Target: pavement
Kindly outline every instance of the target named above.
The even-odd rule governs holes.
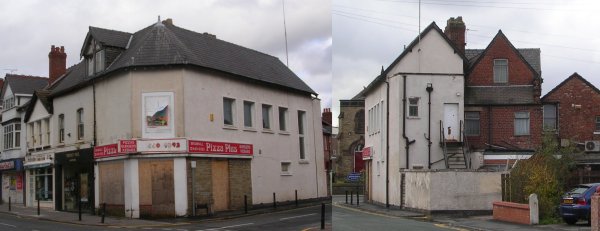
[[[427,216],[426,214],[417,212],[398,209],[389,209],[384,206],[365,203],[361,194],[361,201],[359,205],[356,204],[356,197],[351,205],[349,200],[346,205],[345,199],[345,195],[334,195],[332,199],[333,206],[336,207],[349,208],[362,211],[369,213],[381,214],[387,216],[407,218],[423,221],[428,221],[434,223],[443,224],[447,227],[462,230],[479,230],[483,231],[516,230],[566,230],[570,231],[581,230],[590,230],[590,227],[584,222],[573,225],[562,224],[542,225],[524,225],[505,222],[494,220],[492,216],[480,216],[458,217],[450,215],[441,215]],[[336,211],[334,209],[334,217]],[[336,225],[334,220],[334,227]]]
[[[40,208],[40,215],[37,215],[37,207],[26,207],[22,204],[12,204],[9,212],[9,207],[8,203],[0,204],[0,214],[9,214],[21,218],[25,218],[56,222],[66,224],[93,226],[113,228],[143,228],[147,229],[152,227],[159,228],[177,227],[195,224],[199,223],[241,218],[263,214],[291,210],[298,208],[313,207],[321,204],[322,201],[314,201],[310,202],[300,203],[298,207],[291,203],[284,205],[278,205],[277,208],[267,207],[257,209],[249,210],[247,214],[242,211],[227,212],[208,217],[185,217],[149,220],[145,219],[133,219],[122,217],[114,217],[106,216],[103,224],[101,221],[101,216],[97,215],[92,215],[87,211],[82,213],[80,222],[79,218],[79,214],[75,212],[70,212],[56,211],[50,208]],[[331,228],[331,222],[327,225]]]

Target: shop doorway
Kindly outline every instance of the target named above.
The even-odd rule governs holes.
[[[175,217],[175,212],[174,186],[173,165],[173,159],[165,160],[166,159],[147,160],[140,160],[139,165],[140,191],[140,217]]]
[[[213,178],[212,182],[214,206],[213,208],[215,212],[220,211],[224,211],[229,209],[230,188],[229,187],[229,169],[228,160],[224,159],[213,159],[212,164],[212,174]]]

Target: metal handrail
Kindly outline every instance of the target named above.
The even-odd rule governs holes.
[[[443,152],[445,163],[446,168],[448,169],[449,167],[447,152],[446,140],[445,138],[443,122],[444,121],[440,120],[440,130],[441,136],[440,136]]]
[[[470,169],[471,160],[468,157],[467,154],[469,154],[469,148],[468,141],[465,135],[463,142],[463,155],[465,163],[465,167],[468,169]],[[462,121],[461,122],[461,134],[464,134],[464,125]],[[466,159],[468,158],[468,160]]]

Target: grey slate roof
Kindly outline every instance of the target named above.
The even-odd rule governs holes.
[[[86,73],[85,60],[67,69],[65,75],[56,80],[56,82],[47,89],[52,91],[51,94],[59,92],[65,91],[85,82]]]
[[[10,74],[6,74],[4,88],[9,85],[14,95],[15,94],[33,94],[35,90],[45,88],[48,84],[48,78],[44,77],[32,76],[18,75]]]
[[[111,46],[122,48],[125,48],[130,38],[131,34],[126,32],[117,31],[94,27],[89,26],[89,31],[92,37],[98,41],[106,45]]]
[[[519,52],[532,68],[539,74],[541,74],[541,63],[540,58],[541,50],[538,48],[516,48]],[[465,55],[469,61],[469,66],[471,67],[477,59],[483,52],[486,49],[466,49],[465,51]]]
[[[534,86],[469,86],[465,88],[465,105],[504,105],[527,104],[534,104]]]
[[[164,24],[159,22],[134,33],[128,48],[122,52],[114,62],[108,66],[106,70],[97,74],[94,78],[100,77],[108,73],[124,68],[142,66],[191,65],[225,72],[254,81],[281,86],[313,94],[317,94],[294,73],[277,58],[269,55],[218,39],[214,35],[198,33],[169,24]],[[53,94],[70,88],[88,80],[85,71],[85,66],[83,62],[72,67],[69,73],[53,88]],[[90,27],[90,35],[99,36],[98,40],[120,37],[115,31]],[[125,36],[124,32],[120,32],[123,37],[111,41],[119,41],[122,46]],[[81,75],[76,77],[70,75]]]

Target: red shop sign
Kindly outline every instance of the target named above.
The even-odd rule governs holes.
[[[136,140],[119,140],[119,142],[118,151],[122,153],[133,153],[137,152],[137,144]]]
[[[119,153],[118,150],[118,145],[116,144],[111,144],[107,145],[94,147],[94,159],[110,157],[116,156],[123,155],[123,153]]]
[[[371,159],[371,147],[365,147],[364,149],[363,147],[362,154],[363,160],[366,160]]]
[[[220,142],[200,141],[190,140],[188,145],[189,149],[189,153],[215,154],[238,155],[253,155],[253,146],[254,145],[250,144],[230,143]]]

